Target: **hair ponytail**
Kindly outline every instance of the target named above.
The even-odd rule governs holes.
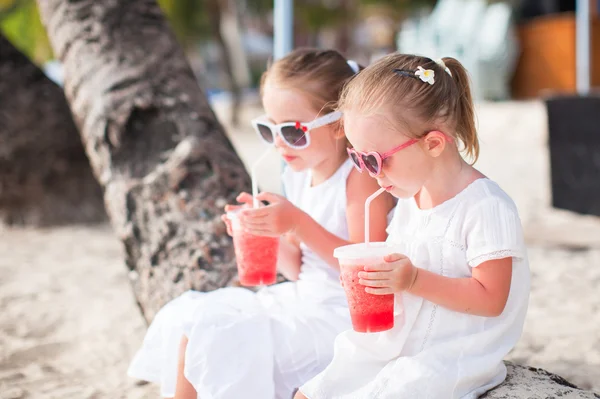
[[[459,61],[451,57],[445,57],[443,60],[447,68],[450,70],[452,78],[458,89],[458,98],[456,99],[454,112],[456,125],[456,134],[458,139],[463,143],[466,154],[472,159],[472,163],[476,162],[478,158],[480,148],[476,129],[474,105],[470,85],[469,77],[467,71]]]

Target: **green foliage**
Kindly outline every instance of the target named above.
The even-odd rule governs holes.
[[[356,19],[361,6],[369,7],[373,6],[387,8],[391,11],[401,12],[414,7],[433,5],[436,0],[294,0],[295,23],[302,28],[315,33],[322,29],[340,26]],[[0,0],[0,28],[9,40],[35,62],[41,64],[53,58],[52,51],[44,28],[40,20],[35,0]],[[211,35],[211,7],[217,3],[226,4],[224,0],[157,0],[167,17],[181,44],[187,47],[199,41],[209,39]],[[245,0],[242,13],[259,17],[266,17],[272,12],[273,0]]]
[[[435,4],[436,0],[359,0],[364,5],[387,6],[394,9],[401,10],[408,9],[421,6],[426,6]]]
[[[315,0],[311,1],[295,1],[295,16],[302,26],[306,27],[309,31],[316,32],[322,28],[338,26],[349,18],[350,18],[350,14],[346,10],[336,7],[328,6],[322,1]]]
[[[52,50],[44,27],[41,21],[35,0],[0,0],[0,28],[5,36],[21,51],[37,64],[41,64],[53,58]]]
[[[210,33],[210,26],[209,13],[207,7],[207,3],[219,0],[158,0],[159,5],[165,13],[180,43],[187,46],[198,39],[206,38]]]

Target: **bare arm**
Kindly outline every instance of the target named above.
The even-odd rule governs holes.
[[[352,243],[364,241],[364,204],[366,199],[379,188],[375,180],[366,175],[353,170],[350,175],[347,182],[347,207],[346,214],[349,230],[349,241],[342,239],[331,233],[304,212],[279,195],[268,193],[262,193],[256,198],[270,202],[268,206],[252,209],[246,209],[241,212],[243,225],[247,231],[255,235],[276,236],[290,232],[311,249],[335,269],[340,268],[333,254],[335,248]],[[383,241],[386,237],[387,216],[393,205],[393,199],[386,193],[378,197],[371,205],[371,214],[370,233],[373,241]]]
[[[346,214],[350,241],[343,240],[329,232],[315,221],[308,215],[300,211],[294,231],[298,238],[334,268],[339,269],[339,264],[332,254],[335,248],[352,243],[364,242],[364,205],[367,198],[379,189],[377,182],[366,174],[361,174],[354,169],[348,178],[347,185],[347,207]],[[370,214],[370,236],[372,241],[386,241],[387,216],[394,204],[392,197],[387,193],[383,193],[371,203]]]
[[[409,259],[399,253],[386,257],[386,264],[365,267],[367,271],[359,273],[360,283],[367,286],[366,291],[375,294],[386,294],[406,291],[449,309],[459,312],[487,317],[494,317],[500,315],[503,311],[507,301],[510,289],[512,274],[512,258],[506,258],[487,261],[472,270],[472,277],[466,278],[450,278],[413,266]]]
[[[278,256],[278,269],[283,275],[287,279],[291,281],[297,281],[301,268],[301,252],[299,244],[293,236],[288,233],[280,237],[280,244]]]
[[[507,301],[510,289],[512,273],[512,258],[505,258],[486,262],[473,269],[473,276],[469,278],[452,278],[441,276],[426,270],[418,269],[418,275],[410,292],[449,309],[464,313],[487,317],[499,316],[503,311]]]

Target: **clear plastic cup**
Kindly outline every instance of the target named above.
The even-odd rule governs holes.
[[[240,210],[228,212],[227,216],[231,223],[233,238],[240,284],[249,287],[274,284],[277,278],[277,265],[279,245],[279,237],[256,236],[245,232],[241,226],[238,213]]]
[[[368,333],[385,331],[391,329],[394,325],[394,306],[395,298],[394,294],[378,295],[367,293],[364,286],[359,283],[358,273],[364,270],[364,266],[384,263],[384,257],[394,251],[384,242],[354,244],[336,248],[333,256],[339,260],[342,281],[348,301],[353,328],[356,332]]]

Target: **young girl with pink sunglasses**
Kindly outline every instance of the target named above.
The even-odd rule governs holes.
[[[248,233],[263,236],[281,236],[278,269],[290,282],[278,284],[254,292],[241,288],[226,288],[207,293],[189,292],[167,304],[158,314],[149,329],[143,345],[130,366],[129,375],[160,384],[163,397],[227,399],[291,399],[294,390],[324,369],[333,356],[333,342],[336,335],[350,326],[348,306],[343,290],[339,283],[339,265],[332,255],[335,247],[364,240],[364,205],[366,198],[379,188],[375,181],[356,171],[346,154],[347,143],[339,124],[341,114],[334,109],[344,84],[358,73],[359,66],[334,51],[299,49],[271,65],[262,77],[261,96],[266,115],[251,122],[260,137],[275,147],[287,165],[282,176],[286,197],[264,192],[257,197],[270,205],[240,211],[240,222]],[[372,206],[370,234],[373,240],[385,240],[388,214],[394,207],[393,196],[387,195],[378,198]],[[240,203],[251,204],[253,199],[246,192],[237,197]],[[227,212],[239,206],[227,206]]]
[[[347,85],[341,97],[338,109],[343,112],[345,133],[354,148],[348,151],[357,169],[366,171],[399,200],[388,233],[388,242],[393,248],[383,264],[365,267],[357,276],[367,292],[376,295],[394,294],[401,307],[396,314],[394,328],[385,332],[362,334],[349,330],[336,337],[334,360],[324,371],[302,387],[295,399],[473,399],[501,383],[507,375],[502,359],[516,344],[521,334],[527,308],[530,284],[529,268],[520,220],[515,204],[500,187],[477,170],[461,156],[460,149],[476,161],[479,149],[474,117],[474,109],[466,71],[458,61],[452,58],[435,61],[421,56],[394,54],[383,58],[367,68]]]

